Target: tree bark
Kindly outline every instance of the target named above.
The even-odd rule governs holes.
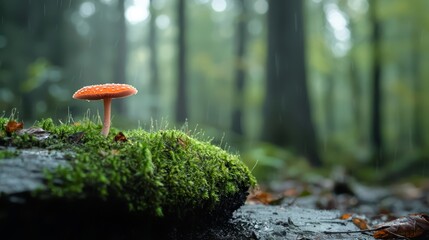
[[[412,128],[412,141],[414,149],[421,149],[425,148],[425,133],[426,131],[424,122],[425,118],[425,110],[424,106],[425,98],[424,99],[425,93],[424,89],[425,85],[423,79],[422,69],[423,69],[421,49],[425,48],[424,42],[422,39],[423,32],[422,29],[422,22],[420,21],[420,17],[413,18],[413,23],[411,27],[412,37],[410,40],[411,50],[409,54],[411,74],[413,91],[414,91],[413,99]],[[416,16],[420,16],[424,8],[421,4],[417,4],[414,9],[420,10]]]
[[[371,133],[371,139],[373,150],[373,159],[376,161],[377,165],[383,165],[382,161],[383,157],[383,150],[382,127],[382,117],[381,108],[382,104],[381,81],[381,50],[380,46],[381,36],[380,24],[377,18],[376,12],[376,5],[374,0],[371,7],[371,19],[373,26],[372,42],[373,46],[373,56],[372,77],[373,81],[372,86],[372,110]]]
[[[246,4],[245,0],[237,0],[240,8],[240,13],[238,17],[237,30],[237,35],[235,67],[235,89],[234,93],[235,99],[235,104],[233,113],[232,118],[232,130],[236,133],[241,135],[243,134],[242,119],[243,110],[244,94],[244,86],[246,75],[246,60],[245,60],[247,40],[246,28],[247,18],[247,11]]]
[[[185,122],[188,116],[187,102],[186,83],[186,66],[187,68],[186,59],[186,0],[178,0],[177,10],[178,9],[177,15],[178,21],[178,61],[178,84],[177,88],[176,111],[176,122]]]
[[[149,32],[148,41],[150,52],[150,75],[153,99],[153,103],[151,106],[151,110],[152,116],[157,116],[159,113],[159,101],[160,90],[159,75],[158,60],[157,37],[157,32],[155,22],[157,15],[156,11],[153,5],[155,0],[150,0],[150,12],[151,18],[149,24]]]
[[[360,78],[358,66],[357,62],[358,42],[358,34],[356,30],[356,26],[353,21],[350,21],[349,26],[351,33],[351,38],[355,40],[352,42],[353,46],[350,51],[350,68],[349,66],[350,88],[351,92],[353,113],[354,125],[354,131],[356,135],[357,143],[362,146],[365,142],[365,138],[366,132],[362,131],[365,127],[365,122],[363,118],[362,112],[363,92],[362,88],[360,84]]]
[[[316,166],[321,164],[317,149],[315,129],[312,120],[306,82],[305,55],[304,48],[303,3],[301,0],[271,0],[268,15],[268,57],[266,95],[266,99],[264,107],[264,129],[263,138],[268,141],[281,146],[286,147],[306,157],[312,165]]]
[[[120,17],[118,23],[118,29],[117,27],[118,35],[118,39],[116,51],[116,65],[114,68],[114,75],[115,77],[113,81],[119,83],[126,83],[126,73],[127,51],[126,29],[125,10],[125,0],[118,0],[118,13]],[[126,108],[125,101],[121,100],[116,101],[114,105],[116,109],[116,113],[122,115],[126,113]]]

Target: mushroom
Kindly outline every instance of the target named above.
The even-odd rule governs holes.
[[[104,103],[104,117],[103,126],[101,134],[107,137],[110,129],[111,103],[112,98],[118,98],[127,97],[135,94],[138,92],[137,89],[130,85],[126,84],[121,84],[109,83],[107,84],[94,85],[86,86],[76,91],[73,95],[73,99],[94,100],[99,100],[103,99]]]

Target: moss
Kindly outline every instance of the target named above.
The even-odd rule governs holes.
[[[8,158],[13,157],[18,155],[18,152],[17,151],[1,150],[0,151],[0,160],[6,158]]]
[[[9,120],[10,119],[6,118],[0,117],[0,132],[4,132],[5,131],[5,127],[7,123]]]
[[[112,140],[119,130],[112,128],[107,138],[102,137],[100,133],[101,126],[89,120],[85,120],[71,124],[63,124],[55,125],[51,119],[38,121],[35,125],[51,133],[48,139],[40,141],[30,135],[12,136],[12,144],[21,147],[39,147],[51,149],[70,150],[73,154],[67,155],[71,165],[67,167],[60,167],[53,171],[45,171],[47,189],[37,191],[36,196],[43,197],[71,199],[98,199],[104,201],[112,200],[121,202],[127,205],[130,211],[147,213],[153,216],[185,216],[190,212],[202,209],[208,212],[212,211],[222,205],[223,200],[242,194],[250,187],[255,185],[255,179],[244,164],[240,160],[238,156],[229,153],[207,141],[197,139],[177,130],[164,130],[149,132],[140,129],[123,132],[128,141],[122,142]],[[0,123],[6,120],[0,118]]]

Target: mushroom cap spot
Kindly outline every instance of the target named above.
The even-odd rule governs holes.
[[[138,92],[137,89],[130,85],[126,84],[122,84],[108,83],[109,84],[90,85],[82,88],[78,90],[73,94],[73,98],[75,99],[94,100],[98,100],[108,98],[120,98],[130,96],[135,94]]]

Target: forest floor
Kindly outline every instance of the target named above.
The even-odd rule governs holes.
[[[260,190],[254,191],[249,197],[245,205],[235,212],[233,217],[227,224],[210,229],[195,237],[199,239],[319,239],[429,239],[429,181],[418,188],[409,183],[386,187],[369,187],[356,183],[343,182],[338,184],[329,179],[325,179],[317,184],[310,184],[292,180],[272,184],[269,192]]]
[[[377,238],[390,239],[428,239],[429,229],[429,197],[429,181],[418,187],[410,183],[386,187],[367,187],[352,181],[335,182],[330,179],[322,179],[316,183],[307,183],[295,180],[282,181],[252,192],[243,206],[236,211],[228,222],[207,227],[194,226],[185,230],[172,226],[162,235],[172,239],[302,239],[373,239]],[[51,151],[41,150],[23,150],[20,156],[13,156],[0,161],[0,191],[4,194],[13,194],[17,192],[30,191],[40,187],[43,168],[53,169],[63,162],[61,155]],[[114,230],[115,234],[113,239],[128,239],[127,230],[118,224]]]

